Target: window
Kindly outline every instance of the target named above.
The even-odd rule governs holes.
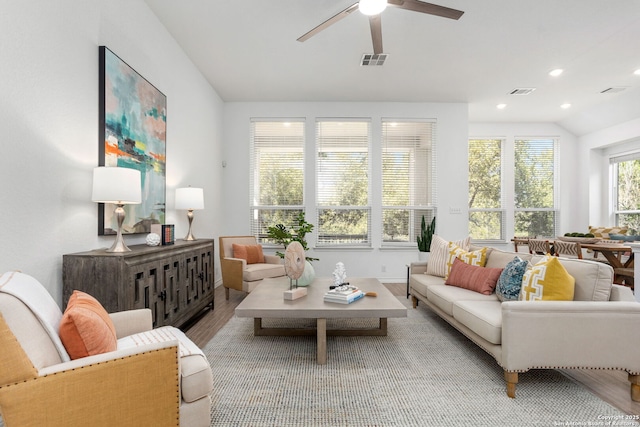
[[[503,166],[502,155],[504,143],[504,139],[470,139],[469,144],[469,203],[469,234],[476,240],[505,240],[505,209],[503,199],[502,181],[503,177]]]
[[[400,121],[382,120],[382,245],[387,246],[407,244],[415,245],[415,237],[419,231],[423,214],[428,225],[435,214],[435,159],[435,123],[424,121]]]
[[[522,236],[556,236],[556,231],[556,175],[555,171],[556,163],[556,139],[516,139],[514,149],[515,218],[514,229],[515,235]]]
[[[557,204],[557,140],[553,138],[519,138],[514,139],[498,138],[473,138],[469,140],[468,156],[469,166],[469,233],[474,240],[496,240],[505,241],[508,236],[555,236],[558,215]]]
[[[370,245],[370,229],[371,217],[369,176],[370,176],[369,154],[370,138],[370,121],[344,121],[323,119],[316,122],[316,141],[317,149],[316,174],[317,246],[342,245]]]
[[[612,157],[610,159],[612,174],[615,223],[619,226],[627,226],[630,230],[630,234],[636,234],[640,229],[640,152],[627,155]]]
[[[266,237],[268,227],[281,223],[289,228],[294,224],[294,220],[299,213],[304,211],[304,176],[303,172],[304,160],[304,121],[263,121],[255,119],[251,121],[251,135],[250,200],[252,234],[256,236],[260,242],[269,243]]]

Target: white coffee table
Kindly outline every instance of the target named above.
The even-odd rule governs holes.
[[[284,300],[283,292],[289,289],[289,279],[285,277],[265,279],[236,307],[235,312],[238,317],[254,317],[254,336],[288,336],[317,335],[317,364],[327,364],[327,335],[336,336],[360,336],[364,335],[387,336],[387,317],[407,317],[407,308],[375,278],[349,278],[349,283],[356,286],[365,292],[376,292],[378,297],[365,297],[351,304],[325,303],[323,297],[332,283],[332,278],[316,278],[312,284],[307,287],[308,295],[295,300]],[[292,328],[263,328],[262,318],[297,318],[316,319],[316,329]],[[379,318],[379,327],[362,329],[327,329],[328,318],[335,319],[364,318]]]

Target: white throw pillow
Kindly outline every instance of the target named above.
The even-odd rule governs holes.
[[[426,274],[442,277],[446,276],[448,271],[447,264],[449,257],[449,241],[448,241],[437,235],[433,235],[433,236],[430,248],[430,253],[428,261]],[[470,236],[468,236],[464,239],[451,242],[466,251],[469,249],[470,241]]]

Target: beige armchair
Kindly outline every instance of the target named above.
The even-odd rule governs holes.
[[[9,272],[0,276],[0,385],[0,410],[6,427],[19,426],[139,426],[143,425],[182,426],[209,426],[212,384],[211,368],[204,354],[177,328],[165,327],[152,330],[151,313],[148,309],[134,310],[109,314],[116,332],[117,350],[71,360],[58,333],[63,313],[45,288],[33,277],[17,272]]]
[[[265,278],[281,277],[285,275],[284,267],[280,258],[274,255],[264,255],[264,263],[248,263],[246,259],[234,257],[233,244],[242,245],[258,245],[256,238],[253,236],[221,236],[219,239],[219,252],[223,283],[226,299],[229,300],[229,289],[233,289],[244,292],[249,293]]]

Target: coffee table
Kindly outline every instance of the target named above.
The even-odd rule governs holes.
[[[295,300],[284,300],[283,292],[289,289],[289,279],[285,277],[265,279],[235,308],[235,314],[239,317],[254,317],[254,336],[288,336],[317,335],[317,363],[323,365],[327,363],[327,336],[360,336],[364,335],[387,336],[387,317],[407,317],[407,308],[375,278],[350,278],[349,283],[356,286],[365,292],[377,292],[377,297],[365,297],[350,304],[329,303],[324,301],[323,297],[333,282],[332,278],[316,278],[312,284],[307,287],[308,295]],[[336,319],[363,318],[379,318],[379,327],[362,329],[327,329],[327,318]],[[316,319],[316,329],[298,328],[263,328],[262,318],[285,318]]]

